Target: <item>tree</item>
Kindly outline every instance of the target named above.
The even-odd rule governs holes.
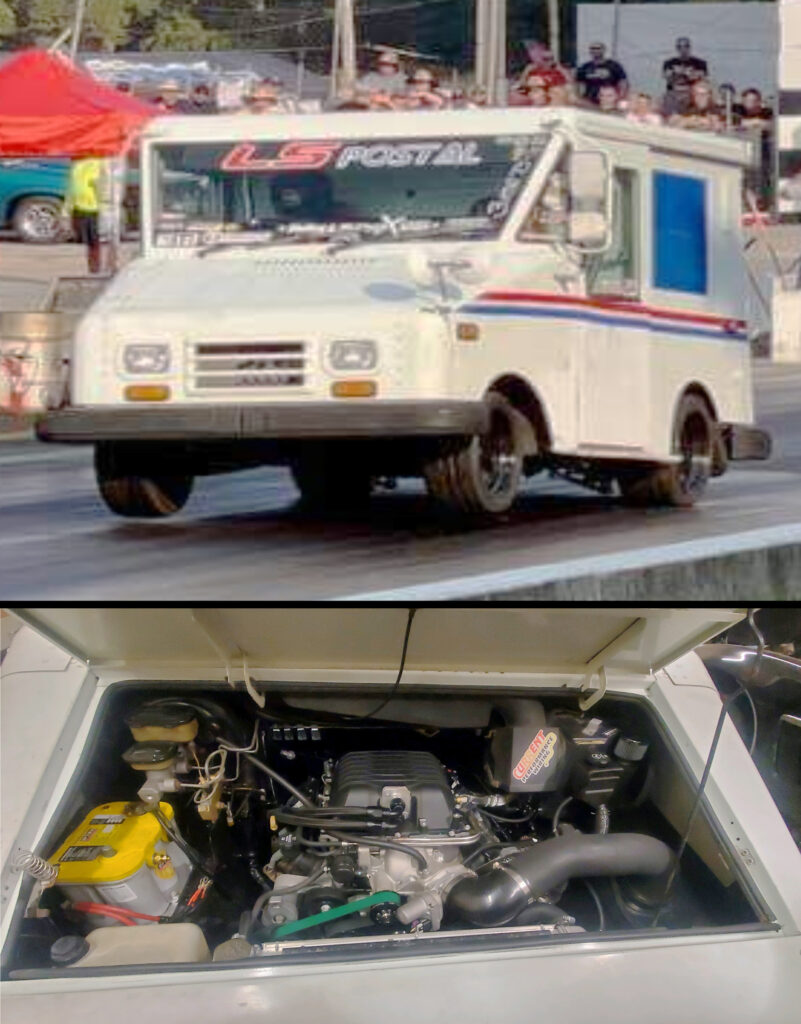
[[[13,37],[16,33],[18,28],[16,14],[12,7],[4,0],[0,0],[0,38],[7,37]]]
[[[223,33],[207,29],[196,17],[184,10],[177,10],[157,16],[151,34],[144,37],[143,48],[149,50],[157,50],[194,51],[219,48],[225,44],[226,40]]]
[[[223,33],[207,27],[201,19],[192,13],[197,0],[87,0],[81,35],[81,48],[94,50],[139,49],[207,49],[225,44],[226,38]],[[25,15],[17,17],[17,42],[49,43],[73,24],[75,0],[10,0]],[[0,0],[0,36],[4,35],[4,8],[8,7],[9,0]],[[12,16],[7,34],[14,35],[13,9]]]

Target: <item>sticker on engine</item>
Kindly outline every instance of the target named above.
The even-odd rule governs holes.
[[[100,815],[93,817],[90,821],[90,825],[100,824],[109,825],[116,825],[124,823],[126,819],[125,816],[119,815]]]
[[[542,729],[537,734],[531,742],[513,771],[513,776],[517,781],[525,782],[531,777],[537,774],[550,763],[554,755],[558,738],[555,732],[544,733]]]
[[[98,845],[90,846],[70,846],[60,857],[58,862],[79,861],[90,861],[95,859],[100,856],[105,847]]]

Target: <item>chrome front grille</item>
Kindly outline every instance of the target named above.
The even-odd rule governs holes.
[[[188,379],[193,391],[205,393],[216,390],[259,389],[301,389],[307,382],[307,356],[305,343],[295,341],[234,342],[196,342],[189,347]]]

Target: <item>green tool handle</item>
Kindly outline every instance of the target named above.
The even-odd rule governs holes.
[[[280,925],[276,928],[272,935],[274,939],[282,938],[327,922],[350,915],[359,913],[375,905],[385,903],[392,903],[397,905],[401,904],[401,897],[395,892],[386,890],[377,892],[335,908]]]

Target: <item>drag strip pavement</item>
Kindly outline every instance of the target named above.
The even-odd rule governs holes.
[[[106,511],[95,491],[90,449],[15,441],[0,443],[0,594],[5,601],[125,599],[137,600],[446,599],[473,597],[526,580],[552,580],[570,574],[629,570],[664,559],[689,557],[700,550],[735,549],[740,545],[801,543],[801,367],[762,366],[757,369],[758,421],[772,431],[776,452],[768,464],[744,464],[711,483],[704,501],[691,510],[639,510],[546,477],[533,478],[506,520],[488,528],[472,529],[444,524],[433,512],[419,483],[403,483],[396,492],[380,492],[364,513],[344,519],[315,518],[301,511],[288,471],[269,468],[200,480],[186,509],[172,520],[121,520]],[[754,599],[743,580],[742,600]]]

